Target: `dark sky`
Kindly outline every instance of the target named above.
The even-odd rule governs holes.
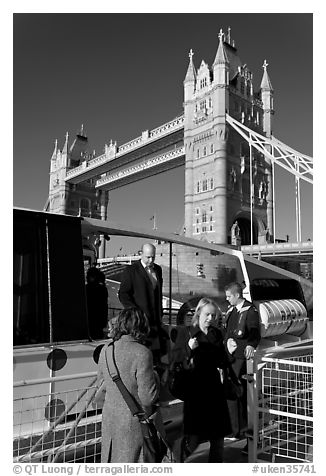
[[[191,47],[195,51],[194,62],[197,69],[202,59],[211,66],[218,46],[218,31],[229,26],[241,59],[253,73],[255,88],[260,84],[264,59],[269,63],[268,70],[273,87],[275,100],[274,136],[300,152],[312,155],[313,30],[313,14],[185,14],[64,14],[16,14],[14,16],[14,129],[13,194],[14,205],[38,209],[42,209],[48,195],[49,167],[55,138],[62,149],[66,131],[70,132],[70,144],[83,123],[91,145],[99,155],[103,152],[104,144],[113,139],[120,145],[140,135],[142,131],[154,128],[183,113],[183,82],[189,61],[188,53]],[[179,231],[183,227],[184,201],[184,170],[180,168],[112,192],[110,196],[109,217],[115,221],[140,226],[151,227],[149,219],[156,212],[158,228],[165,231]],[[294,179],[280,169],[276,172],[276,237],[284,239],[287,233],[295,241],[295,208]],[[312,186],[302,183],[302,239],[312,238]]]

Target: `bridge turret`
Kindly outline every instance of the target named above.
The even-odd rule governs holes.
[[[69,135],[67,131],[65,138],[65,142],[62,150],[58,149],[58,144],[56,139],[55,143],[55,147],[51,158],[49,186],[49,206],[48,208],[50,212],[61,213],[66,213],[66,201],[68,184],[65,183],[65,179],[68,160],[68,145]]]
[[[219,38],[219,43],[217,51],[213,65],[213,71],[214,83],[220,85],[229,85],[229,60],[223,42],[224,34],[221,28],[218,36]]]
[[[267,71],[268,62],[265,60],[263,66],[264,71],[263,76],[260,87],[261,94],[261,98],[263,105],[264,114],[263,127],[264,131],[269,138],[272,133],[272,117],[274,113],[273,95],[274,91]]]
[[[184,82],[184,97],[185,101],[186,101],[193,98],[193,94],[195,89],[196,77],[196,73],[192,58],[194,54],[192,49],[190,49],[189,56],[189,63],[187,71]]]
[[[55,143],[53,152],[51,160],[56,160],[57,156],[57,154],[58,146],[57,148],[58,143],[57,139],[55,139]]]
[[[68,152],[69,135],[69,134],[70,133],[66,132],[65,141],[62,151],[63,154],[67,154]]]
[[[192,202],[193,188],[193,154],[192,150],[193,136],[192,132],[195,109],[195,90],[197,77],[193,61],[193,50],[191,49],[189,53],[189,63],[184,83],[184,145],[186,150],[185,173],[185,228],[188,236],[192,236],[192,220],[193,206]]]
[[[50,169],[50,173],[54,171],[56,167],[56,164],[58,152],[58,143],[57,139],[55,139],[55,143],[54,148],[51,159]]]
[[[263,129],[267,137],[271,137],[272,133],[272,118],[274,114],[273,99],[273,89],[267,70],[268,63],[265,59],[263,66],[264,71],[263,76],[260,87],[261,93],[261,98],[263,105]],[[272,185],[273,181],[272,174],[272,168],[269,160],[266,156],[266,174],[268,186],[266,199],[267,203],[267,226],[271,235],[272,239],[274,239],[274,235],[273,206],[273,190]]]
[[[189,63],[187,71],[184,82],[184,105],[185,127],[186,129],[191,128],[191,123],[194,112],[194,95],[196,84],[196,71],[193,62],[193,56],[194,54],[192,48],[189,53]]]
[[[76,137],[69,147],[69,133],[67,132],[62,150],[58,149],[57,140],[55,146],[51,159],[48,210],[51,212],[75,215],[79,213],[84,216],[91,216],[97,218],[101,217],[100,203],[95,193],[94,183],[91,181],[75,185],[71,185],[66,179],[68,170],[79,165],[85,161],[91,159],[94,154],[90,152],[89,148],[88,139],[85,133],[83,125],[80,130],[76,135]]]
[[[62,151],[62,165],[63,167],[67,167],[68,165],[68,150],[69,138],[69,134],[70,133],[66,132],[65,141]]]
[[[229,71],[230,65],[229,60],[224,43],[224,34],[221,28],[219,35],[219,43],[215,59],[213,65],[213,98],[213,112],[215,135],[214,154],[213,158],[214,162],[214,192],[213,207],[215,218],[215,226],[214,241],[221,243],[227,243],[227,169],[227,146],[228,136],[225,113],[229,111]]]

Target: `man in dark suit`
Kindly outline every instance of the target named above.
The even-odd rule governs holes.
[[[228,400],[228,404],[230,415],[233,437],[239,438],[242,429],[246,426],[247,420],[247,394],[246,381],[241,377],[248,372],[246,362],[254,356],[254,352],[260,341],[260,321],[258,312],[252,303],[243,298],[242,286],[237,282],[228,284],[225,288],[226,299],[230,305],[225,317],[224,324],[226,329],[225,342],[233,371],[243,384],[243,398],[235,400]]]
[[[165,333],[162,328],[162,286],[163,282],[162,275],[162,268],[158,265],[154,263],[156,253],[156,249],[154,245],[147,243],[142,246],[141,255],[141,259],[128,266],[123,274],[119,291],[119,299],[124,308],[131,307],[139,307],[146,315],[150,324],[151,332],[149,336],[150,342],[150,347],[153,353],[155,364],[159,361],[160,356],[165,354],[166,348]]]

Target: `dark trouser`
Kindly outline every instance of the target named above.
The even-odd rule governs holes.
[[[227,400],[232,431],[233,436],[239,437],[242,429],[246,428],[247,422],[247,385],[246,380],[242,379],[242,375],[246,374],[246,360],[242,359],[236,359],[232,364],[232,368],[235,374],[240,380],[243,386],[243,395],[241,399],[231,400]]]
[[[215,440],[210,440],[210,446],[209,457],[208,462],[215,463],[221,463],[223,462],[224,450],[224,438],[220,438]]]
[[[225,438],[221,437],[213,440],[209,440],[210,446],[208,462],[215,463],[219,463],[223,462],[224,448],[224,439]],[[183,461],[188,456],[195,451],[201,440],[198,435],[188,435],[184,437],[184,443],[186,443],[186,448],[182,448],[185,450],[182,460]]]

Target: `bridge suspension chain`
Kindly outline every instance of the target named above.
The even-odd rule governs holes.
[[[272,163],[280,166],[298,178],[307,182],[313,184],[313,158],[299,152],[288,146],[272,136],[271,138],[266,137],[252,130],[226,113],[226,120],[231,127],[237,131],[245,140],[259,151],[270,159]]]

